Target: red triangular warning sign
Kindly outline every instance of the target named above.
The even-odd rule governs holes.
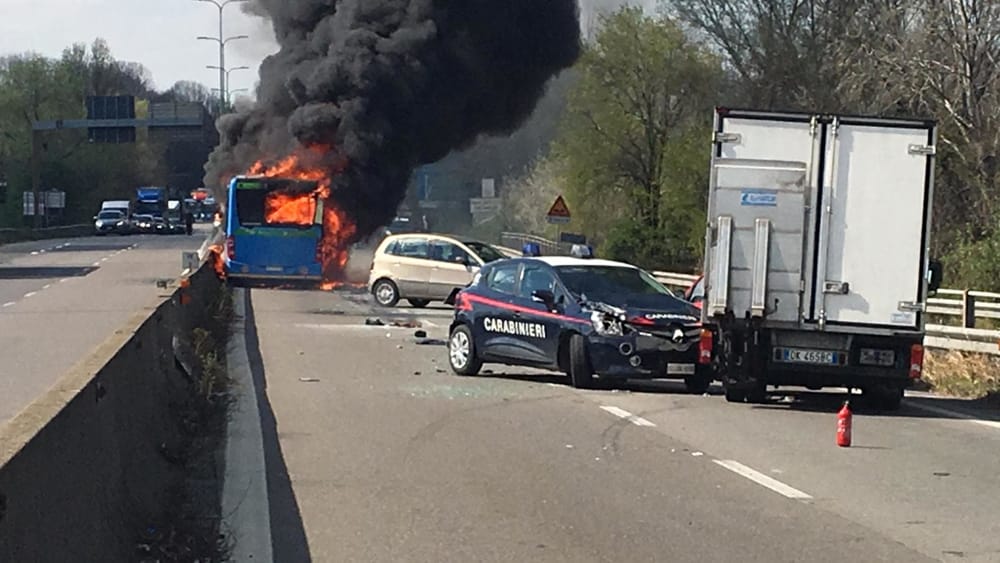
[[[546,216],[553,217],[561,217],[570,218],[570,212],[562,196],[560,194],[557,198],[548,212]]]

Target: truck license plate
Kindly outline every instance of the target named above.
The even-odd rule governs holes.
[[[831,351],[814,350],[790,348],[779,348],[775,356],[778,361],[790,363],[797,363],[827,365],[839,365],[839,353]]]

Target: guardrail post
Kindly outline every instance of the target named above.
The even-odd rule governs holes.
[[[975,298],[969,293],[971,292],[967,289],[962,292],[962,323],[964,328],[975,328]]]

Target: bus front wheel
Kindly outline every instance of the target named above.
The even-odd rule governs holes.
[[[380,305],[386,307],[393,307],[398,303],[400,298],[397,286],[391,280],[383,279],[375,283],[372,291],[376,301]]]

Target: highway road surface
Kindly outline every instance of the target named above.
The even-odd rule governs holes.
[[[175,279],[181,272],[183,250],[197,250],[208,233],[207,227],[200,226],[197,235],[158,236],[152,235],[91,237],[23,243],[0,246],[0,424],[6,422],[52,385],[70,368],[144,307],[153,305],[159,295],[168,295],[168,291],[156,287],[157,280]]]
[[[363,292],[306,292],[255,290],[245,292],[248,366],[232,366],[237,380],[256,378],[267,475],[266,498],[256,499],[268,516],[274,562],[399,561],[767,561],[1000,561],[1000,421],[970,402],[911,396],[897,414],[857,413],[854,448],[835,447],[836,413],[842,397],[835,394],[794,394],[761,406],[727,404],[716,389],[707,395],[686,395],[682,385],[668,382],[637,383],[616,391],[577,391],[563,377],[525,369],[487,366],[493,372],[467,379],[450,373],[443,342],[452,312],[446,308],[377,310]],[[415,338],[415,329],[395,325],[417,321],[430,340]],[[365,320],[376,316],[387,325],[367,325]]]

